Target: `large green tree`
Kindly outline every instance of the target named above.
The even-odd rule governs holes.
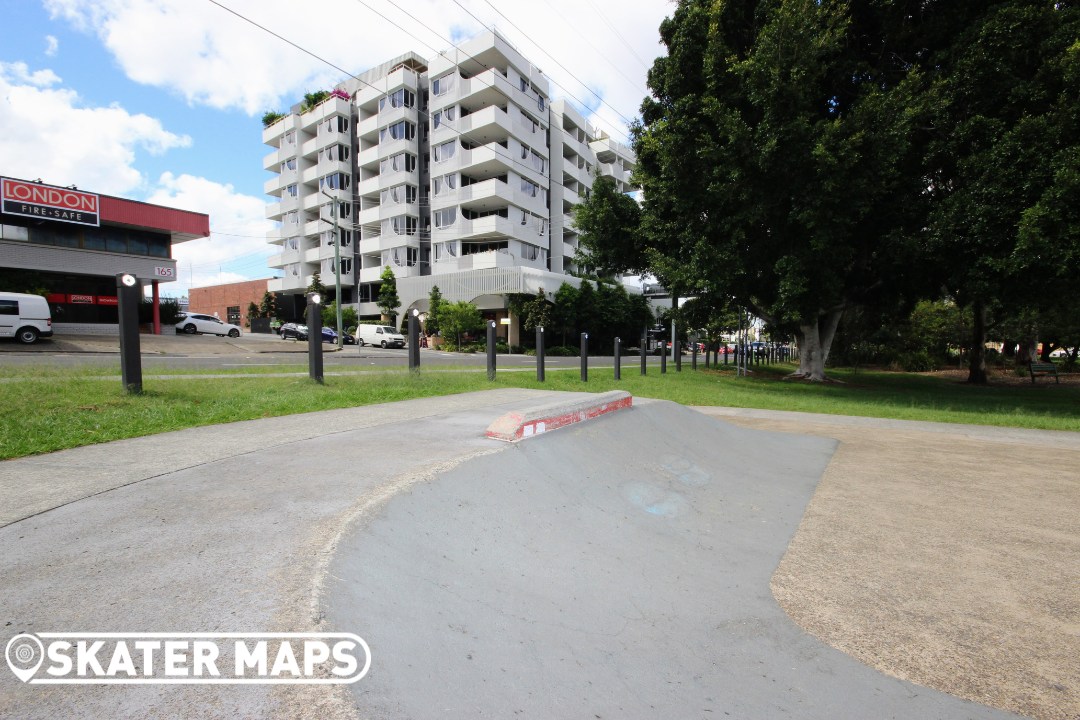
[[[429,295],[429,307],[426,317],[424,330],[427,335],[433,336],[438,335],[442,327],[441,319],[441,315],[446,302],[443,298],[440,290],[437,285],[433,285]]]
[[[1036,318],[1076,288],[1074,279],[1080,269],[1080,9],[1073,2],[1008,0],[982,4],[960,4],[969,8],[951,43],[940,55],[929,95],[933,107],[931,139],[926,158],[933,209],[929,225],[934,266],[943,270],[945,284],[962,303],[973,308],[968,382],[986,383],[984,352],[988,324],[995,314],[1023,327],[1021,342],[1034,353]]]
[[[443,307],[440,318],[444,338],[453,338],[456,351],[461,348],[461,338],[462,334],[482,329],[484,325],[483,318],[478,308],[471,303],[464,301],[459,301],[452,303],[447,302]]]
[[[614,178],[598,174],[594,179],[590,193],[584,201],[574,207],[573,214],[574,225],[579,231],[579,247],[574,259],[578,266],[584,270],[601,275],[632,273],[645,274],[648,263],[640,227],[640,206],[633,198],[618,191]]]
[[[836,325],[848,304],[870,301],[903,288],[912,277],[916,232],[924,225],[925,182],[917,165],[920,154],[911,141],[920,118],[920,39],[913,30],[924,21],[922,7],[939,3],[820,0],[680,0],[673,15],[661,25],[661,38],[669,53],[655,61],[647,79],[654,96],[642,102],[642,123],[633,130],[639,164],[636,176],[644,191],[643,225],[651,267],[666,286],[680,289],[681,294],[729,295],[777,328],[791,327],[803,348],[798,376],[821,381]]]

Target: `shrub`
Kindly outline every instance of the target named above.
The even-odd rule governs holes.
[[[925,350],[918,350],[900,354],[897,360],[901,368],[908,372],[925,372],[935,370],[936,366],[929,353]]]

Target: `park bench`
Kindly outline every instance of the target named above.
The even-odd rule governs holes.
[[[1056,384],[1059,380],[1056,365],[1052,363],[1033,363],[1028,364],[1032,382],[1034,385],[1036,377],[1053,375]]]

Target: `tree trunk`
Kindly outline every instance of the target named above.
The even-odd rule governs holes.
[[[1049,341],[1043,341],[1040,358],[1040,362],[1047,363],[1051,362],[1051,353],[1058,349],[1061,346]]]
[[[973,384],[985,385],[988,381],[985,363],[985,348],[987,312],[982,300],[976,300],[973,305],[972,344],[969,355],[969,375],[967,382]]]
[[[800,349],[799,368],[791,377],[804,379],[814,382],[820,382],[828,380],[824,370],[843,310],[836,309],[821,314],[812,322],[800,325],[797,334]]]

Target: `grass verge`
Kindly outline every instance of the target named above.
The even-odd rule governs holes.
[[[581,383],[577,370],[548,370],[546,383],[537,383],[532,372],[500,372],[495,382],[488,382],[484,370],[425,370],[416,378],[403,370],[330,377],[322,387],[303,377],[208,378],[193,374],[190,379],[146,380],[142,396],[127,396],[118,384],[101,380],[96,373],[53,373],[36,369],[18,373],[8,370],[0,387],[0,460],[85,445],[205,425],[505,387],[517,387],[598,392],[621,388],[641,397],[665,399],[689,405],[715,405],[930,421],[1080,431],[1080,387],[1045,383],[1032,386],[974,387],[943,378],[895,373],[832,371],[843,384],[808,384],[783,380],[786,368],[760,369],[752,377],[738,378],[730,371],[704,371],[660,374],[654,368],[643,378],[634,367],[625,367],[621,382],[613,381],[611,369],[594,369],[587,384]]]

